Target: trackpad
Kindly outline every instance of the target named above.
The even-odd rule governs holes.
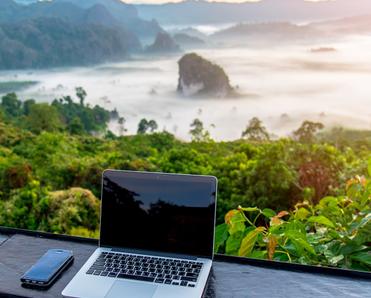
[[[127,281],[115,281],[111,288],[105,297],[108,298],[124,298],[128,297],[143,298],[152,298],[158,286],[153,284],[143,282],[143,283]]]

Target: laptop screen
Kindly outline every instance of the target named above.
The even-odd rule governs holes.
[[[215,177],[184,175],[151,173],[118,171],[108,171],[103,173],[101,225],[100,246],[118,247],[207,257],[212,258],[215,217],[216,182]]]

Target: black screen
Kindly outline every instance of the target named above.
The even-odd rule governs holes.
[[[70,251],[58,249],[50,249],[38,260],[36,264],[31,267],[25,274],[22,279],[38,281],[42,281],[46,282],[50,280],[53,276],[72,256],[72,252]]]
[[[137,249],[208,257],[212,257],[214,232],[216,185],[215,177],[134,172],[118,171],[105,171],[103,175],[101,224],[100,245],[107,246]]]

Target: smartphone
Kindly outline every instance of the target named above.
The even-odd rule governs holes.
[[[73,255],[72,251],[60,249],[50,249],[22,276],[20,280],[24,286],[29,286],[36,287],[45,288],[49,287],[64,270],[72,263],[73,259]]]

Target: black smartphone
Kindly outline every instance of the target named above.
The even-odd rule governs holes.
[[[22,276],[20,280],[24,286],[30,286],[34,287],[45,288],[49,287],[64,270],[72,263],[73,259],[73,255],[72,251],[60,249],[50,249]]]

